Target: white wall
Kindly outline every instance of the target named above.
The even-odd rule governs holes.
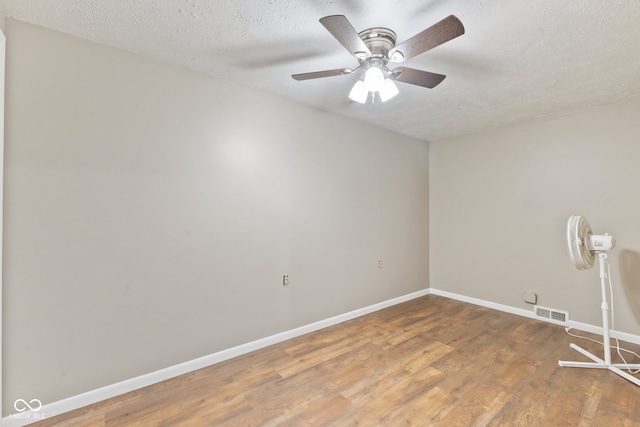
[[[5,66],[6,40],[3,25],[0,31],[0,116],[0,145],[1,149],[0,156],[0,241],[2,241],[3,227],[3,210],[2,206],[4,187],[4,120]],[[3,258],[2,253],[3,249],[0,245],[0,417],[2,414],[2,398],[3,392],[2,385],[3,381],[2,362],[2,315],[1,317],[3,303],[2,302],[2,276]]]
[[[640,99],[635,99],[565,116],[437,142],[430,145],[430,287],[520,308],[533,309],[521,298],[525,289],[538,292],[540,305],[569,311],[572,320],[601,326],[599,270],[578,271],[574,268],[566,248],[566,220],[573,214],[586,216],[596,233],[612,232],[618,244],[610,256],[615,302],[615,329],[640,336]]]
[[[37,399],[47,403],[428,287],[428,144],[328,114],[274,96],[245,89],[127,53],[11,20],[6,23],[7,53],[4,322],[4,407],[6,416],[16,399]],[[290,276],[290,286],[281,286],[284,273]]]

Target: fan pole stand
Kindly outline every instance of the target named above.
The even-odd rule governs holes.
[[[607,253],[598,252],[602,298],[602,302],[601,306],[602,310],[603,335],[604,345],[604,360],[601,359],[575,344],[571,343],[570,347],[593,361],[591,362],[558,361],[560,367],[566,367],[591,368],[607,369],[628,380],[638,386],[640,386],[640,380],[621,369],[640,369],[640,364],[611,364],[611,351],[608,306],[606,294],[607,275],[606,268]]]

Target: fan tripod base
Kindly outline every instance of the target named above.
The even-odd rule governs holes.
[[[606,264],[607,254],[603,252],[598,252],[600,275],[602,301],[601,306],[602,315],[603,333],[604,361],[578,346],[573,343],[569,346],[594,362],[576,362],[560,361],[558,362],[561,367],[595,368],[602,369],[607,369],[628,380],[638,386],[640,386],[640,380],[621,369],[635,370],[640,369],[640,364],[615,364],[611,363],[611,348],[608,309],[609,309],[607,299],[606,286],[608,278],[608,269]]]
[[[638,386],[640,386],[640,379],[637,378],[622,370],[623,369],[631,369],[633,370],[640,369],[640,364],[608,364],[603,360],[595,356],[577,345],[572,343],[570,347],[579,352],[595,362],[583,362],[559,361],[559,366],[564,367],[592,368],[603,369],[607,369],[628,380]]]

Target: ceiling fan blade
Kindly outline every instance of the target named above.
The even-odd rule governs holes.
[[[440,45],[465,33],[464,27],[460,20],[453,15],[451,15],[412,37],[389,51],[389,58],[393,57],[398,50],[401,54],[399,61],[408,59]],[[396,53],[396,58],[399,56]]]
[[[359,52],[364,52],[368,57],[371,53],[370,51],[351,24],[344,15],[331,15],[320,19],[321,24],[353,55]]]
[[[397,67],[392,70],[392,75],[395,75],[394,79],[401,82],[421,86],[427,88],[433,88],[443,81],[446,76],[441,74],[434,73],[405,67]]]
[[[295,74],[292,75],[292,78],[299,81],[320,78],[335,76],[339,75],[350,74],[353,70],[349,68],[341,68],[339,69],[334,69],[314,72]]]

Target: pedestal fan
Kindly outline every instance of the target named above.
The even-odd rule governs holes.
[[[604,360],[599,358],[575,344],[571,343],[569,346],[594,362],[584,362],[562,361],[558,362],[561,367],[571,367],[607,369],[639,386],[640,380],[621,369],[640,369],[640,364],[611,364],[611,350],[607,294],[608,268],[606,251],[613,249],[615,245],[614,237],[608,233],[601,235],[593,235],[591,228],[586,218],[579,216],[570,216],[567,225],[567,242],[570,256],[576,267],[580,270],[591,269],[595,263],[595,257],[597,256],[599,263],[602,300],[601,304],[604,342]]]

